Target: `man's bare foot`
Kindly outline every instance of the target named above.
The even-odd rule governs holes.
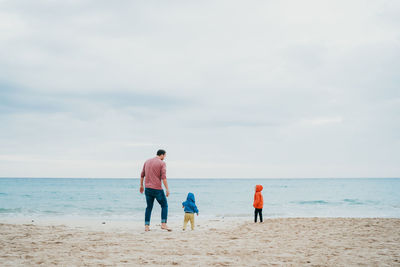
[[[161,228],[161,229],[169,231],[172,231],[172,229],[168,228],[167,224],[166,223],[162,223]]]
[[[150,229],[148,225],[145,225],[145,231],[147,231],[145,232],[150,231]]]

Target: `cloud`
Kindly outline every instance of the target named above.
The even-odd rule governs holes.
[[[333,117],[329,118],[323,118],[305,119],[304,121],[306,124],[317,125],[331,124],[338,123],[342,123],[343,121],[344,120],[340,117]]]
[[[395,159],[399,157],[399,76],[400,62],[399,35],[400,23],[398,16],[400,5],[392,1],[289,1],[242,1],[161,2],[122,1],[117,4],[106,1],[0,1],[0,49],[7,52],[0,54],[0,150],[4,155],[56,161],[51,164],[17,161],[0,164],[0,172],[7,176],[85,176],[136,177],[142,161],[152,156],[159,147],[168,150],[169,172],[174,177],[267,177],[399,176],[400,170]],[[125,164],[128,160],[133,162],[129,169]]]
[[[147,143],[124,143],[126,144],[122,144],[129,147],[139,147],[146,146],[144,147],[149,146],[157,146],[157,144]]]
[[[151,111],[169,109],[175,109],[189,105],[195,101],[187,98],[185,99],[179,97],[150,93],[137,93],[133,91],[120,91],[116,90],[112,92],[100,92],[92,91],[88,92],[84,90],[81,92],[66,92],[38,91],[34,89],[20,87],[15,85],[0,84],[0,108],[2,114],[11,113],[42,113],[46,114],[50,113],[65,112],[74,114],[78,116],[84,113],[93,113],[88,110],[93,105],[97,110],[106,109],[120,109],[131,114],[139,113],[147,110]]]

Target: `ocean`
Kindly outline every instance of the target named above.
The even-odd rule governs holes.
[[[254,210],[252,206],[255,184],[263,185],[264,208],[263,212],[264,218],[291,217],[383,217],[400,218],[400,179],[392,178],[363,179],[358,179],[168,179],[171,194],[168,199],[169,209],[169,220],[182,219],[183,211],[181,203],[185,200],[188,192],[194,192],[201,219],[236,217],[252,219]],[[0,178],[0,218],[59,219],[94,219],[122,221],[144,221],[145,198],[139,191],[139,179],[119,179],[17,178]],[[159,222],[160,214],[160,208],[156,201],[153,210],[152,220]]]

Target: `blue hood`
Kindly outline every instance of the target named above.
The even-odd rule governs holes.
[[[184,211],[190,213],[198,213],[198,209],[195,203],[195,197],[193,193],[188,193],[187,198],[188,199],[184,202],[182,204],[184,208]]]
[[[188,199],[185,201],[190,201],[194,203],[195,203],[195,198],[193,193],[188,193],[187,198]]]

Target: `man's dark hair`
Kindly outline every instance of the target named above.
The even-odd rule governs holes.
[[[161,149],[157,151],[157,156],[165,155],[166,153],[166,151],[162,149]]]

